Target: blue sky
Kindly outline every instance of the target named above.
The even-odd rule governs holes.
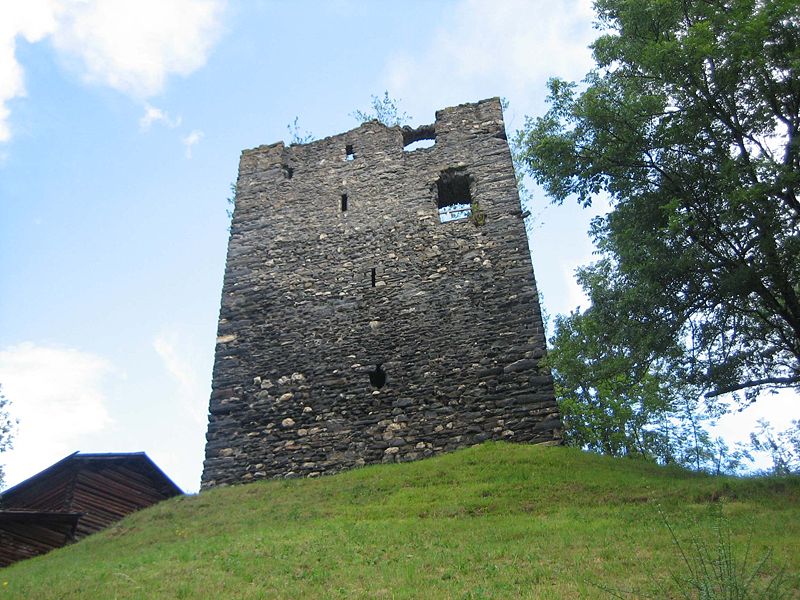
[[[226,202],[242,149],[289,138],[287,127],[297,116],[300,127],[320,138],[356,127],[352,111],[368,109],[371,96],[389,92],[416,124],[433,122],[435,109],[498,95],[510,101],[505,121],[511,130],[521,126],[525,116],[543,113],[546,80],[554,75],[577,80],[591,67],[592,11],[588,0],[538,1],[513,0],[385,1],[63,0],[0,0],[0,382],[19,422],[15,449],[0,457],[6,466],[7,484],[14,484],[73,451],[146,451],[184,490],[195,491],[199,485],[217,318],[227,242]],[[554,316],[586,303],[571,275],[575,267],[592,259],[586,229],[594,213],[571,205],[552,207],[536,192],[531,243],[534,267],[547,312]],[[791,416],[788,403],[771,399],[726,425],[725,434],[744,433],[751,422],[766,410],[780,426]]]

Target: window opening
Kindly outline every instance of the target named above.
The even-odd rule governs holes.
[[[346,212],[348,209],[348,195],[346,194],[342,194],[341,197],[341,212]]]
[[[377,389],[381,389],[385,385],[387,380],[387,376],[385,371],[382,367],[382,363],[377,363],[374,371],[368,372],[371,385]]]
[[[411,152],[420,149],[432,147],[435,143],[435,125],[424,125],[414,129],[407,126],[402,128],[404,151]]]
[[[284,177],[287,179],[291,179],[293,178],[294,168],[290,166],[286,165],[282,165]]]
[[[353,147],[353,145],[349,144],[347,144],[345,149],[346,151],[346,155],[345,160],[348,161],[352,161],[355,159],[355,155]]]
[[[472,201],[470,189],[470,176],[462,169],[450,169],[442,171],[437,182],[437,206],[441,224],[442,223],[470,218]]]
[[[433,147],[435,144],[435,140],[425,139],[415,141],[403,147],[405,152],[412,152],[416,150]]]
[[[373,267],[371,270],[371,287],[376,287],[376,268]]]

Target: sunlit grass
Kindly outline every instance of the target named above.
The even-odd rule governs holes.
[[[668,597],[678,594],[670,573],[683,567],[661,513],[680,528],[709,523],[721,502],[732,533],[733,545],[750,543],[755,551],[771,548],[774,556],[766,570],[785,568],[789,588],[800,588],[800,480],[713,477],[626,460],[613,460],[565,448],[488,444],[417,463],[368,467],[328,478],[266,482],[214,490],[197,496],[174,499],[134,515],[113,527],[74,546],[0,570],[0,597],[17,598],[502,598],[603,598],[602,588]]]

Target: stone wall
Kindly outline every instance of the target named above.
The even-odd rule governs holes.
[[[439,110],[434,125],[413,130],[368,122],[352,131],[303,145],[273,144],[242,152],[222,297],[202,487],[280,476],[314,476],[368,463],[411,460],[493,439],[533,442],[558,441],[561,427],[550,374],[537,366],[546,346],[539,304],[499,100],[495,99]],[[448,194],[469,195],[473,204],[473,217],[441,224],[437,207]],[[434,146],[408,151],[403,143],[436,136]],[[386,385],[380,385],[380,370],[386,373]]]

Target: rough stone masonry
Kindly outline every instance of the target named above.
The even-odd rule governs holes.
[[[412,129],[367,122],[352,131],[302,145],[273,144],[242,152],[220,311],[202,488],[272,477],[317,476],[364,464],[412,460],[490,440],[553,442],[560,440],[561,425],[549,372],[538,365],[545,348],[545,335],[500,103],[496,98],[437,111],[435,124]],[[411,149],[421,140],[432,140],[430,147]]]

